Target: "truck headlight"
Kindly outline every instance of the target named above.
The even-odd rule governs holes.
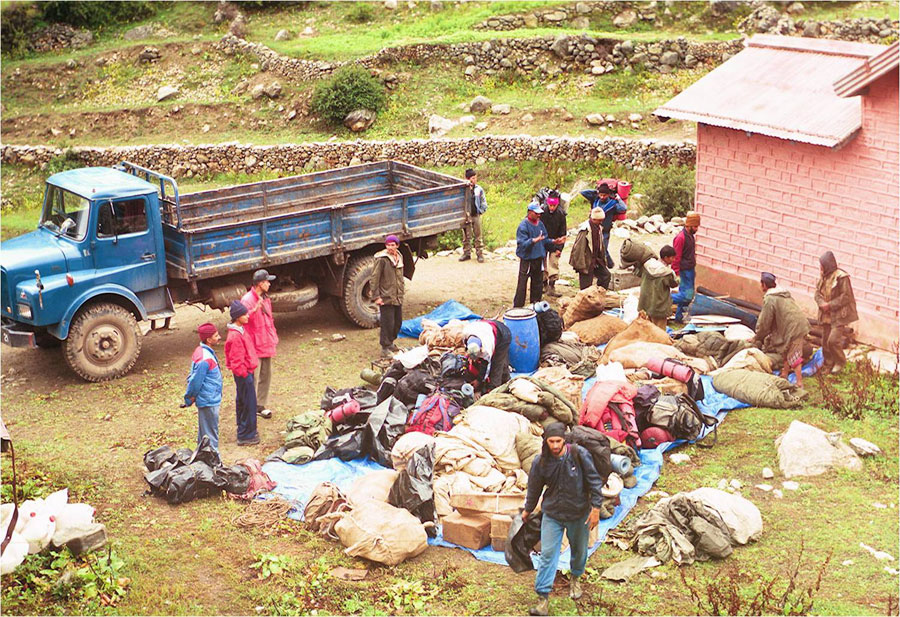
[[[21,317],[25,319],[32,319],[33,314],[32,313],[32,309],[30,305],[25,303],[18,303],[17,306],[18,312]]]

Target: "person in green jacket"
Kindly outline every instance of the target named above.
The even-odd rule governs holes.
[[[375,304],[379,306],[380,314],[380,343],[382,350],[382,357],[389,357],[400,349],[394,343],[402,324],[402,303],[404,292],[404,276],[403,259],[399,252],[399,238],[394,235],[388,235],[385,239],[385,250],[376,253],[373,271],[370,281],[371,291]]]
[[[672,304],[670,289],[678,286],[679,281],[671,266],[675,257],[674,247],[666,245],[660,251],[660,259],[651,258],[646,260],[643,264],[635,264],[633,268],[635,275],[641,277],[640,294],[638,308],[646,313],[650,321],[665,331],[667,320],[671,314]]]
[[[794,372],[797,386],[802,387],[803,342],[810,330],[809,323],[805,315],[788,290],[777,286],[776,278],[772,273],[763,272],[759,283],[764,294],[763,306],[757,321],[756,334],[750,343],[770,356],[780,360],[782,365],[781,376],[786,378],[790,372]]]

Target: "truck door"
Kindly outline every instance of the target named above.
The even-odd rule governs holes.
[[[145,195],[99,202],[97,217],[96,239],[93,251],[95,269],[109,271],[111,280],[137,292],[156,288],[164,284],[161,275],[162,270],[158,264],[164,256],[158,254],[154,228],[148,222],[148,204]]]

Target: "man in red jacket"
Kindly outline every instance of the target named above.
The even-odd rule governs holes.
[[[267,295],[272,282],[276,277],[262,268],[253,274],[253,287],[240,299],[248,311],[248,321],[245,328],[254,345],[259,361],[259,371],[253,375],[256,382],[256,413],[266,419],[272,418],[272,412],[267,405],[272,373],[271,362],[276,353],[276,348],[279,341],[274,323],[271,300]]]
[[[248,321],[248,309],[240,301],[234,300],[230,307],[231,322],[228,326],[228,331],[225,347],[226,367],[232,371],[236,387],[237,442],[239,446],[255,445],[260,442],[257,430],[256,411],[257,405],[254,384],[254,372],[259,364],[253,343],[245,328]]]

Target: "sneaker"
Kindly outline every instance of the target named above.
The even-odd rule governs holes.
[[[238,446],[249,446],[259,444],[261,439],[257,436],[247,440],[238,440],[237,443]]]
[[[273,414],[271,410],[264,408],[262,409],[258,409],[257,411],[257,415],[265,419],[271,419]]]
[[[384,358],[392,358],[394,352],[389,348],[391,347],[382,347],[381,353],[381,357]]]
[[[471,255],[469,254],[463,254],[459,259],[458,261],[462,262],[467,261],[471,259]]]
[[[529,615],[534,616],[545,616],[549,615],[549,597],[545,596],[539,596],[539,599],[536,605],[529,610]]]
[[[570,586],[569,597],[574,600],[577,600],[581,598],[583,594],[583,591],[580,580],[580,577],[573,577],[570,582]]]
[[[484,263],[485,260],[483,256],[481,255],[480,254],[477,258],[477,262],[480,263]]]

